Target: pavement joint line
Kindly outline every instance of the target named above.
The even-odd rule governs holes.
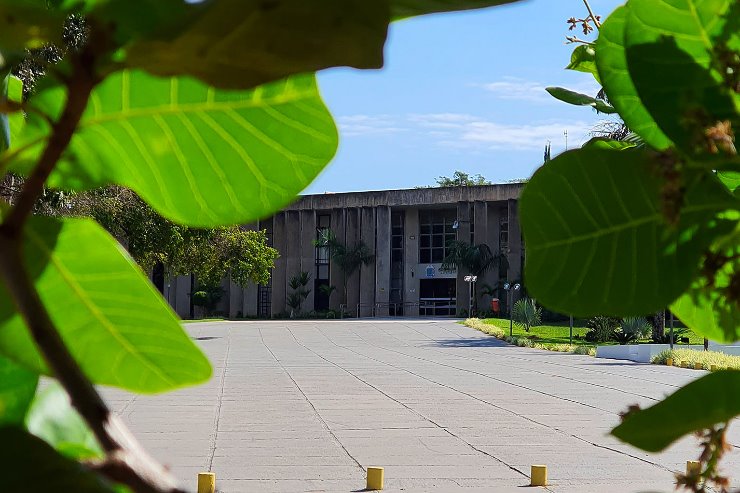
[[[378,360],[348,348],[342,346],[336,343],[326,336],[319,328],[316,329],[328,340],[337,346],[353,353],[399,370],[405,371],[419,378],[446,388],[467,396],[473,399],[486,404],[503,411],[508,412],[518,417],[549,429],[554,432],[564,436],[571,437],[600,448],[625,456],[637,459],[641,461],[667,471],[674,472],[674,471],[661,465],[610,447],[596,444],[582,437],[568,433],[524,415],[518,413],[509,409],[499,406],[481,398],[447,385],[419,375],[411,371],[404,368],[395,366],[395,365]],[[483,453],[492,457],[516,471],[528,477],[530,477],[525,473],[507,464],[503,461],[485,452],[481,451]],[[477,448],[460,437],[463,442],[467,443],[473,448],[477,450]],[[450,433],[446,428],[439,427]],[[363,340],[368,344],[373,345],[364,339]],[[431,422],[433,421],[425,417],[427,419]],[[412,411],[416,412],[415,410],[411,409]],[[358,337],[362,338],[359,334]],[[406,407],[402,402],[401,404]]]
[[[226,353],[224,357],[224,362],[219,384],[219,391],[217,407],[215,413],[213,433],[212,432],[210,443],[210,451],[208,459],[208,471],[212,471],[218,436],[222,405],[225,387],[226,374],[228,366],[228,361],[231,349],[231,337],[232,329],[227,327],[227,342]]]
[[[502,366],[518,370],[564,379],[568,381],[581,383],[585,385],[593,386],[623,393],[625,394],[648,399],[658,402],[659,400],[653,397],[627,391],[606,385],[603,385],[574,378],[570,378],[560,375],[537,370],[530,368],[526,368],[504,363]],[[450,356],[459,359],[470,361],[485,362],[477,357],[466,357],[443,352],[446,356]],[[440,348],[426,348],[419,346],[419,349],[425,349],[439,353],[442,352]],[[426,336],[429,340],[438,343],[442,341]],[[663,383],[650,380],[643,380],[656,384],[661,384]],[[460,334],[456,334],[448,329],[443,329],[460,337]],[[389,336],[401,341],[403,340],[389,334]],[[574,366],[563,365],[557,365],[572,368]],[[670,385],[666,385],[678,389],[678,386]],[[604,372],[605,374],[616,375],[608,372]],[[380,329],[383,332],[388,333],[386,330]],[[527,360],[522,358],[522,360],[531,362],[531,360]],[[414,347],[407,344],[406,347]],[[409,328],[417,332],[416,329]],[[515,346],[505,343],[513,347]]]
[[[447,433],[456,439],[462,442],[475,451],[491,458],[503,465],[525,477],[529,477],[526,473],[492,454],[482,450],[472,444],[463,438],[455,434],[446,427],[440,425],[430,418],[406,404],[393,397],[387,393],[354,374],[349,370],[334,362],[328,359],[302,343],[298,340],[293,332],[288,328],[296,343],[302,347],[310,351],[323,360],[335,366],[353,377],[367,386],[372,388],[389,399],[393,401]],[[318,326],[314,328],[326,337]]]
[[[462,368],[449,364],[436,362],[428,359],[412,355],[399,351],[375,345],[364,339],[365,343],[375,348],[399,354],[410,358],[453,369],[464,372],[473,374],[502,383],[560,400],[587,407],[611,414],[618,415],[616,412],[596,406],[574,400],[528,387],[527,386],[504,380],[473,370]],[[393,366],[389,364],[389,366],[406,371],[416,376],[420,376],[403,368]]]
[[[626,375],[622,373],[616,373],[599,369],[585,368],[580,366],[572,365],[549,361],[535,361],[531,359],[520,356],[508,355],[500,355],[499,357],[506,359],[510,359],[522,361],[528,363],[533,363],[549,365],[572,369],[578,367],[580,370],[591,373],[595,373],[633,380],[642,381],[662,385],[679,389],[681,386],[658,381],[653,379],[643,378]],[[460,338],[460,334],[455,332],[446,327],[439,327],[442,329]],[[455,324],[470,330],[475,333],[485,334],[469,327],[455,323]],[[501,340],[502,347],[517,347]],[[438,342],[437,340],[420,333],[420,334],[430,340]],[[418,332],[417,330],[407,326],[411,330]],[[661,374],[667,374],[664,372],[658,372]],[[650,365],[638,365],[641,366],[652,366]],[[639,366],[637,365],[629,365],[632,366]],[[628,364],[631,362],[624,362]]]
[[[364,474],[365,469],[362,465],[349,451],[334,433],[308,396],[305,393],[290,373],[276,356],[264,340],[261,327],[260,329],[258,329],[261,342],[283,371],[290,379],[306,401],[311,407],[316,416],[318,417],[326,431],[330,434],[335,443],[339,445],[349,458],[351,458]],[[285,326],[286,329],[292,334],[289,327]]]

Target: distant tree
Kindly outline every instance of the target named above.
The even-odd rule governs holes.
[[[307,298],[311,291],[307,286],[310,281],[310,273],[303,271],[296,275],[291,277],[288,284],[294,291],[288,295],[287,303],[291,310],[290,317],[294,318],[296,312],[300,312],[303,303]]]
[[[449,187],[472,186],[490,185],[493,184],[480,174],[473,175],[457,170],[456,170],[452,177],[440,176],[435,181],[439,187]]]
[[[498,252],[494,253],[487,244],[483,244],[473,245],[464,241],[455,240],[447,243],[447,256],[443,259],[441,270],[448,272],[458,270],[464,270],[475,276],[480,276],[492,268],[497,267],[508,266],[506,257]],[[473,310],[477,312],[477,297],[478,286],[476,282],[475,290],[473,293]]]
[[[368,265],[374,261],[375,256],[370,249],[363,241],[359,241],[351,246],[344,245],[337,239],[335,234],[331,229],[322,230],[318,239],[313,242],[315,246],[328,248],[331,259],[339,268],[342,272],[343,276],[343,303],[347,304],[347,279],[362,265]]]

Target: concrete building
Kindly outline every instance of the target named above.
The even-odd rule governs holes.
[[[521,280],[524,253],[519,225],[517,203],[523,184],[513,183],[485,186],[414,189],[307,195],[277,214],[248,227],[266,230],[270,242],[280,253],[269,285],[243,288],[224,281],[225,295],[220,309],[231,317],[274,317],[290,313],[286,301],[292,290],[289,286],[289,279],[303,271],[310,273],[309,294],[302,307],[302,312],[343,309],[351,316],[450,316],[467,312],[470,302],[470,287],[464,279],[467,272],[446,272],[441,269],[448,242],[455,239],[475,244],[486,243],[494,253],[501,252],[508,258],[508,269],[493,269],[477,280],[479,288],[486,284],[495,288],[507,281]],[[362,266],[346,279],[340,268],[331,261],[325,248],[316,247],[314,243],[321,231],[330,228],[341,243],[350,246],[363,241],[375,255],[374,262]],[[164,294],[182,317],[190,316],[189,294],[191,287],[189,278],[181,278],[166,287]],[[490,297],[479,296],[479,305],[482,310],[489,306]],[[321,285],[336,286],[334,292],[328,297]],[[497,295],[504,306],[506,295],[501,289]]]

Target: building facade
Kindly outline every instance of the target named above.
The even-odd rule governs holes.
[[[342,310],[350,316],[445,316],[466,314],[471,302],[469,284],[465,280],[466,271],[446,272],[440,269],[450,240],[459,240],[474,244],[486,243],[492,252],[506,255],[508,268],[492,268],[477,280],[479,289],[485,284],[496,289],[506,281],[521,280],[524,255],[517,206],[523,184],[513,183],[485,186],[433,188],[307,195],[274,216],[247,227],[266,231],[270,244],[280,252],[269,285],[241,288],[225,280],[221,311],[231,317],[279,317],[291,312],[286,302],[292,291],[290,278],[306,271],[310,275],[309,292],[301,311]],[[316,246],[315,241],[325,229],[331,229],[340,243],[349,246],[362,242],[374,253],[374,259],[348,276],[332,261],[326,248]],[[189,301],[192,281],[188,278],[179,278],[166,286],[164,294],[181,317],[191,316]],[[479,308],[487,308],[490,297],[478,296]],[[322,285],[336,287],[329,296]],[[505,293],[500,291],[496,294],[505,305]]]

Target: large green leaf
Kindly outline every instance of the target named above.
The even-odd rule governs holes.
[[[26,225],[24,253],[26,268],[35,280],[35,285],[58,331],[87,376],[95,383],[113,385],[139,392],[157,392],[206,381],[212,373],[208,361],[184,332],[170,308],[118,243],[94,221],[87,219],[60,219],[32,217]],[[35,371],[43,372],[47,370],[20,316],[16,314],[8,294],[0,287],[0,353]]]
[[[0,427],[0,441],[3,445],[0,449],[0,463],[3,469],[2,492],[51,493],[71,492],[78,493],[115,493],[113,487],[81,464],[61,455],[42,440],[21,429],[14,427]]]
[[[580,316],[605,315],[623,316],[650,313],[662,309],[687,289],[697,270],[701,254],[716,236],[726,233],[734,226],[734,221],[719,221],[714,219],[718,212],[738,206],[738,201],[709,173],[688,185],[678,226],[669,226],[664,218],[661,200],[661,181],[655,172],[657,166],[650,153],[638,150],[581,149],[562,154],[546,164],[536,172],[523,191],[520,204],[521,222],[527,248],[525,279],[530,294],[548,308]]]
[[[10,146],[11,139],[10,134],[10,127],[7,113],[3,113],[0,108],[0,153],[8,149]],[[8,100],[8,91],[9,73],[0,74],[0,105],[5,104]]]
[[[599,75],[596,64],[596,51],[593,45],[578,45],[573,51],[571,55],[571,60],[569,64],[566,68],[572,70],[591,74],[595,78],[597,82],[601,84],[600,76]]]
[[[58,384],[54,382],[39,392],[33,401],[26,418],[26,424],[28,431],[47,442],[58,451],[64,455],[73,459],[84,460],[94,458],[101,458],[104,454],[89,428],[81,417],[71,405],[69,397],[65,390]]]
[[[164,28],[124,46],[123,62],[127,67],[143,69],[155,75],[168,76],[190,75],[217,87],[246,89],[296,74],[337,66],[349,66],[359,68],[380,68],[383,64],[383,51],[390,15],[388,1],[346,0],[324,0],[317,2],[290,0],[267,2],[260,0],[218,0],[191,4],[187,21],[165,24]]]
[[[512,3],[520,0],[390,0],[391,8],[391,12],[394,18],[405,17],[434,13],[474,9]]]
[[[709,339],[719,342],[730,343],[740,340],[740,313],[736,300],[731,299],[728,295],[733,277],[740,273],[740,235],[737,227],[732,234],[718,238],[710,248],[713,259],[725,258],[726,262],[721,266],[714,260],[705,260],[702,275],[693,282],[689,290],[671,305],[671,309],[692,331]],[[739,225],[740,214],[734,212],[727,215],[727,219]],[[712,272],[703,272],[710,267]]]
[[[627,7],[619,7],[612,13],[602,25],[599,34],[596,47],[596,63],[605,92],[610,102],[630,129],[637,133],[652,147],[659,150],[664,150],[671,146],[671,142],[658,127],[638,96],[628,70],[624,44],[624,27],[627,11]]]
[[[11,58],[22,55],[26,48],[37,48],[48,42],[54,42],[60,39],[65,16],[60,12],[54,9],[49,9],[46,1],[40,0],[0,0],[0,69]]]
[[[115,183],[131,188],[163,215],[177,222],[198,226],[245,223],[267,216],[291,202],[317,175],[334,155],[338,141],[333,119],[321,100],[314,76],[299,76],[249,91],[226,91],[210,88],[191,78],[159,79],[140,71],[113,74],[96,89],[77,133],[49,181],[52,186],[80,189]],[[40,116],[30,115],[21,142],[5,155],[5,160],[12,160],[14,169],[27,173],[32,167],[49,131],[48,123]],[[35,106],[48,114],[58,115],[62,88],[52,88],[34,97]]]
[[[608,114],[615,113],[616,111],[611,105],[600,99],[596,98],[560,87],[547,87],[545,90],[557,99],[573,105],[584,106],[589,106],[595,108],[597,111]]]
[[[624,422],[612,430],[612,434],[622,440],[645,451],[654,452],[661,451],[676,440],[689,433],[731,420],[740,413],[740,375],[740,371],[726,370],[712,373],[688,384],[657,404],[627,417]]]
[[[737,23],[740,12],[740,3],[734,0],[631,0],[628,4],[624,35],[627,63],[630,74],[641,100],[665,135],[688,153],[709,153],[704,136],[708,128],[720,121],[729,120],[736,129],[740,123],[738,112],[740,96],[731,89],[731,84],[724,80],[725,75],[731,78],[734,71],[727,73],[720,63],[715,63],[720,57],[720,45],[736,50],[740,50],[740,34]]]
[[[730,191],[736,192],[740,185],[740,172],[732,171],[719,171],[717,174],[718,178],[727,186]]]
[[[38,380],[38,374],[19,366],[13,362],[5,358],[0,356],[0,424],[18,424],[22,423],[34,395]]]

